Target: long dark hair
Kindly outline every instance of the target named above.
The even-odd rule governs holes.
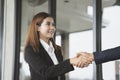
[[[26,40],[24,50],[26,50],[26,47],[29,45],[31,45],[34,51],[35,52],[39,52],[39,32],[37,31],[37,27],[40,26],[44,19],[48,17],[53,17],[51,16],[47,13],[43,12],[41,12],[39,13],[34,16],[29,28],[28,34]],[[55,49],[57,49],[57,47],[53,38],[50,39],[50,40],[52,43]]]

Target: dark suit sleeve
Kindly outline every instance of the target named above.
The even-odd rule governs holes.
[[[120,59],[120,46],[118,47],[106,50],[100,52],[96,52],[92,53],[94,54],[94,59],[96,64],[98,64],[106,62],[115,60]]]
[[[51,66],[48,67],[48,65],[44,63],[44,58],[39,56],[38,53],[35,53],[32,48],[33,47],[28,47],[27,49],[26,47],[25,54],[25,59],[29,65],[32,69],[33,70],[44,79],[46,79],[59,76],[64,74],[70,71],[74,70],[73,66],[71,65],[69,59],[66,60],[59,63],[59,64]]]

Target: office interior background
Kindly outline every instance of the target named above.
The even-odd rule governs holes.
[[[55,40],[56,38],[56,43],[62,47],[64,59],[66,59],[76,55],[77,52],[84,51],[91,52],[95,51],[95,47],[94,44],[97,44],[95,40],[96,36],[100,36],[100,46],[101,50],[103,50],[115,47],[120,46],[120,36],[119,38],[120,30],[120,0],[98,0],[102,2],[100,3],[94,3],[98,1],[96,0],[17,0],[0,0],[0,80],[30,80],[30,75],[29,68],[27,64],[24,60],[24,44],[29,25],[34,15],[38,13],[39,12],[46,12],[50,13],[50,9],[51,10],[55,13],[56,27],[56,33]],[[96,75],[99,74],[97,71],[95,63],[94,62],[85,68],[77,68],[73,71],[67,74],[66,73],[67,80],[102,80],[96,78]],[[115,60],[117,61],[113,61],[99,65],[100,66],[100,70],[102,74],[102,79],[105,80],[120,80],[120,64],[119,60]],[[100,25],[101,29],[100,35],[97,35],[97,30],[95,25],[96,21],[94,21],[97,16],[101,16],[101,18],[100,19],[98,17],[98,22],[101,26]],[[101,15],[97,14],[95,15],[96,12],[101,13]],[[96,4],[100,4],[100,7],[96,5]],[[51,4],[52,1],[55,4]],[[99,19],[101,22],[102,23],[99,23]],[[56,4],[52,7],[50,6]]]

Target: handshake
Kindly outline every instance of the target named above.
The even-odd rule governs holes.
[[[88,65],[92,63],[93,60],[94,62],[94,57],[93,53],[82,52],[78,53],[75,57],[71,58],[70,59],[70,63],[74,66],[81,68],[87,67]]]

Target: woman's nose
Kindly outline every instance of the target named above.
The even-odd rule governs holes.
[[[54,25],[50,25],[50,28],[53,29],[56,27]]]

